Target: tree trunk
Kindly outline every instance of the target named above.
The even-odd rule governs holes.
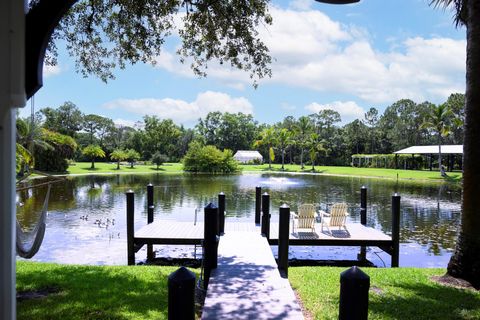
[[[120,168],[120,160],[118,160],[117,163],[117,170],[121,169]]]
[[[463,166],[463,191],[462,204],[461,227],[455,251],[449,262],[447,271],[449,275],[467,280],[476,288],[480,290],[480,238],[479,234],[480,226],[480,167],[479,163],[480,157],[480,148],[478,148],[478,142],[480,138],[480,51],[480,1],[467,0],[466,4],[467,8],[467,52],[466,75],[465,112]]]
[[[439,171],[443,177],[444,175],[445,177],[445,173],[442,167],[442,160],[441,145],[442,143],[441,138],[441,134],[439,131],[438,136],[438,142],[439,150],[438,157],[439,167]]]
[[[94,159],[92,159],[91,164],[91,169],[94,169],[95,167],[94,163]]]
[[[282,149],[282,170],[284,170],[284,161],[285,151],[286,150]]]
[[[303,158],[304,153],[304,149],[302,147],[301,152],[301,160],[300,158],[301,162],[301,168],[303,171],[304,167]]]

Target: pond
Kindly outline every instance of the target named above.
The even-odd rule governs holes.
[[[359,200],[361,185],[368,187],[367,225],[389,234],[391,230],[391,196],[397,191],[401,196],[401,225],[400,266],[433,267],[445,267],[453,251],[460,222],[460,209],[461,189],[458,185],[436,184],[425,184],[353,177],[341,177],[304,174],[280,174],[246,173],[239,175],[226,175],[149,174],[137,175],[103,175],[68,177],[65,181],[54,183],[51,190],[46,234],[41,249],[32,260],[65,263],[92,264],[126,264],[126,207],[125,192],[130,189],[135,192],[135,230],[146,224],[146,185],[151,182],[155,187],[155,219],[171,219],[194,222],[196,207],[199,211],[198,220],[203,220],[203,207],[210,202],[217,203],[217,194],[222,191],[226,194],[227,221],[254,221],[255,199],[255,186],[262,186],[262,191],[270,193],[272,220],[278,220],[278,207],[285,202],[294,210],[302,203],[317,203],[324,210],[328,203],[345,202],[349,205],[349,222],[360,222]],[[39,216],[47,188],[39,187],[17,193],[17,218],[24,229],[33,228]],[[359,248],[325,247],[291,247],[291,257],[300,259],[345,260],[355,260]],[[390,256],[373,246],[368,250],[367,257],[379,267],[390,266]],[[157,246],[158,253],[184,257],[192,257],[193,248]],[[139,262],[146,257],[145,248],[136,255]]]

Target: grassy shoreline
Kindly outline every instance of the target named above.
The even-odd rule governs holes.
[[[44,297],[18,301],[17,307],[18,319],[167,319],[167,306],[168,296],[167,281],[168,275],[179,267],[151,266],[87,266],[17,261],[17,288],[18,292],[39,291],[49,293]],[[378,268],[361,268],[370,276],[369,311],[369,319],[480,319],[480,291],[442,286],[431,280],[431,276],[439,276],[445,274],[445,269],[395,268],[388,269]],[[339,287],[339,275],[347,268],[331,267],[290,267],[289,272],[289,280],[301,301],[306,316],[315,319],[338,319]],[[199,269],[192,269],[198,279]]]
[[[460,183],[462,178],[462,172],[456,172],[448,173],[448,177],[443,179],[437,171],[409,170],[405,170],[374,168],[340,167],[328,166],[317,166],[313,172],[309,166],[302,170],[300,165],[285,165],[285,170],[281,170],[281,165],[275,163],[270,170],[268,164],[260,165],[240,165],[241,173],[247,173],[254,172],[273,173],[310,174],[355,177],[384,179],[404,181],[412,181],[442,183]],[[138,174],[159,173],[163,174],[184,172],[181,163],[168,163],[161,166],[157,169],[155,165],[136,165],[132,168],[128,165],[123,165],[118,169],[116,163],[107,163],[101,162],[95,163],[95,169],[90,169],[91,162],[79,162],[69,167],[67,172],[59,175],[73,175],[110,174]]]

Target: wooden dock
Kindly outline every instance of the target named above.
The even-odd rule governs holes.
[[[296,246],[371,246],[378,247],[392,255],[393,245],[391,237],[376,229],[365,226],[359,223],[351,223],[347,224],[347,230],[339,230],[332,228],[330,232],[324,230],[322,233],[320,223],[315,223],[315,232],[305,229],[300,229],[295,232],[290,232],[289,239],[289,246]],[[204,226],[203,222],[197,222],[194,226],[193,222],[183,222],[172,220],[157,220],[152,223],[146,225],[135,232],[133,237],[135,252],[139,250],[142,246],[147,244],[166,245],[200,245],[203,239],[204,234]],[[260,235],[260,226],[250,222],[229,221],[227,218],[225,225],[225,234],[232,232],[252,232]],[[270,226],[270,237],[268,241],[270,245],[278,245],[278,223],[272,222]]]
[[[304,319],[293,291],[287,279],[281,277],[267,239],[259,234],[258,230],[254,228],[250,231],[236,231],[228,230],[226,225],[225,235],[221,236],[218,251],[218,267],[212,270],[202,315],[202,319],[208,320],[213,319]]]

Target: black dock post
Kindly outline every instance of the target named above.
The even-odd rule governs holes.
[[[364,186],[362,186],[361,189],[361,202],[360,209],[361,223],[362,225],[366,225],[367,221],[367,188]]]
[[[254,189],[256,189],[255,214],[255,224],[260,224],[261,208],[261,188],[262,187],[258,186]]]
[[[367,222],[367,188],[364,186],[362,186],[360,191],[360,220],[361,224],[365,226]],[[358,258],[361,262],[366,260],[366,246],[361,246],[360,254],[359,254]]]
[[[289,241],[289,234],[290,208],[287,204],[283,204],[279,210],[279,227],[278,250],[278,267],[281,274],[283,278],[288,278],[288,263]]]
[[[261,234],[264,236],[269,240],[270,232],[270,212],[269,214],[270,208],[270,198],[269,194],[266,192],[262,195],[262,215]]]
[[[153,206],[154,201],[153,197],[154,191],[154,187],[150,182],[147,186],[147,223],[149,224],[153,222],[154,218],[154,204]],[[153,250],[153,245],[148,243],[147,248],[147,260],[152,260],[155,258]]]
[[[204,263],[204,289],[207,289],[210,276],[211,270],[217,268],[218,242],[217,242],[218,212],[218,208],[214,204],[210,203],[204,208]]]
[[[348,320],[352,319],[361,320],[368,320],[368,304],[369,296],[368,298],[370,283],[370,277],[359,268],[355,266],[341,273],[340,278],[340,282],[341,286],[340,291],[339,316],[339,320]]]
[[[219,222],[219,232],[218,234],[219,236],[224,234],[225,224],[225,210],[226,206],[225,201],[225,194],[224,192],[220,192],[218,196],[218,202]]]
[[[134,193],[131,189],[126,192],[126,213],[127,221],[126,225],[127,229],[127,261],[128,265],[135,265],[134,237]]]
[[[168,280],[168,320],[175,320],[180,319],[189,320],[195,320],[195,274],[184,267],[180,267],[179,269],[169,275]]]
[[[400,201],[401,197],[396,192],[392,197],[392,248],[391,263],[391,267],[399,267],[399,253],[400,231]]]

